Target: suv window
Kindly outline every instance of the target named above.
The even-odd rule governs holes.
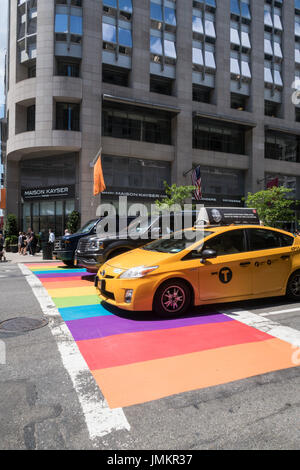
[[[220,256],[232,254],[244,252],[246,251],[245,238],[245,233],[243,229],[239,230],[233,230],[217,236],[207,241],[204,245],[202,251],[209,249],[216,251],[218,257]]]
[[[251,251],[255,251],[269,249],[278,248],[282,246],[288,246],[286,245],[281,245],[280,233],[271,230],[261,229],[248,229],[249,241],[250,246],[249,249]]]

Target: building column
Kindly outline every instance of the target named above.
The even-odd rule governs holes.
[[[292,86],[295,79],[295,53],[294,55],[295,47],[295,4],[294,0],[285,0],[282,5],[283,39],[282,49],[283,55],[283,81],[284,85],[282,101],[283,101],[283,107],[284,119],[292,122],[290,123],[295,123],[295,106],[292,101],[292,95],[294,90]]]
[[[43,146],[46,139],[51,139],[53,130],[53,86],[54,64],[54,23],[55,7],[54,0],[39,0],[37,7],[37,26],[38,30],[37,39],[36,77],[36,121],[35,128],[37,139],[36,146]]]
[[[79,210],[81,214],[81,224],[95,217],[97,208],[100,203],[100,196],[93,197],[93,168],[89,165],[93,161],[101,146],[101,123],[102,101],[102,21],[102,3],[97,0],[85,0],[83,4],[83,35],[82,58],[81,70],[83,87],[82,92],[81,117],[82,149],[80,157],[79,170]]]
[[[150,2],[147,0],[133,0],[132,32],[133,43],[132,56],[131,88],[141,91],[149,92],[150,76]]]
[[[252,3],[251,13],[252,17],[251,24],[251,44],[252,48],[251,67],[252,80],[251,85],[250,108],[253,114],[253,119],[258,124],[246,137],[246,149],[247,153],[250,157],[249,165],[249,169],[246,176],[246,192],[255,192],[264,189],[264,147],[265,135],[264,124],[265,120],[264,113],[264,95],[265,91],[264,84],[264,2],[259,0]]]
[[[176,44],[177,55],[176,78],[176,83],[175,87],[180,111],[176,118],[173,119],[173,144],[175,147],[175,159],[172,170],[172,181],[180,185],[191,185],[190,173],[184,178],[183,173],[191,169],[193,164],[192,155],[193,129],[192,102],[192,8],[187,8],[185,0],[179,0],[176,4],[177,27]]]
[[[216,50],[215,54],[216,66],[216,71],[215,94],[214,101],[217,106],[217,111],[223,114],[225,109],[230,109],[230,34],[230,0],[222,0],[217,2],[216,17]]]

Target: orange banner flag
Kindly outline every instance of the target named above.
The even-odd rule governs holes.
[[[6,189],[1,189],[0,192],[0,209],[6,209]]]
[[[102,167],[101,158],[101,154],[100,154],[95,165],[94,166],[94,194],[95,196],[101,193],[106,189],[106,185],[105,185]]]

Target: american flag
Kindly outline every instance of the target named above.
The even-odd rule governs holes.
[[[195,193],[194,191],[195,198],[196,200],[200,200],[202,197],[202,185],[201,176],[200,165],[193,170],[191,177],[192,179],[192,183],[195,187]]]

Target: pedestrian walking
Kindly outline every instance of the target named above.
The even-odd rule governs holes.
[[[55,235],[51,228],[49,230],[49,236],[48,243],[51,251],[51,255],[52,257],[52,253],[54,249]]]
[[[29,255],[32,256],[34,256],[36,251],[37,243],[37,238],[35,234],[32,230],[31,228],[28,229],[27,238],[27,251],[29,251]]]
[[[22,247],[23,237],[23,233],[21,232],[19,232],[18,241],[18,253],[21,254],[22,252]]]

